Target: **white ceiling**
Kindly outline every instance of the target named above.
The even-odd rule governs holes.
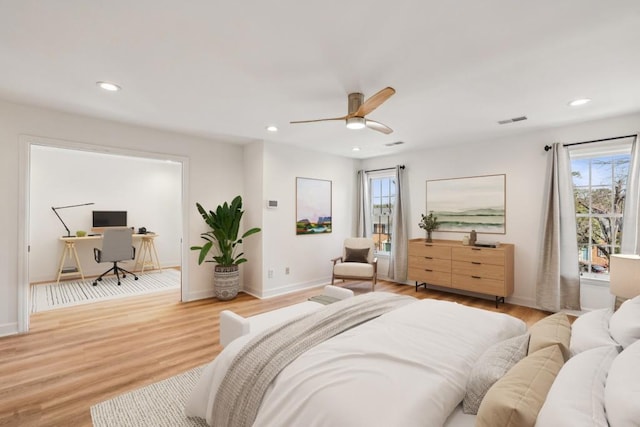
[[[640,0],[467,0],[437,1],[427,0],[221,1],[209,0],[0,0],[0,98],[141,125],[238,142],[265,139],[355,158],[364,158],[440,145],[493,139],[545,128],[640,111]],[[398,92],[368,117],[396,130],[388,136],[368,129],[348,130],[341,121],[292,125],[288,121],[341,116],[347,113],[347,93],[358,91],[370,96],[387,85]],[[108,93],[95,87],[98,80],[114,81],[124,88],[119,93]],[[571,109],[566,102],[579,97],[592,97],[593,103]],[[496,121],[524,115],[530,120],[499,126]],[[267,133],[265,125],[276,124],[280,132]],[[398,140],[406,144],[390,148],[383,145]],[[353,146],[362,147],[360,152],[351,152]]]

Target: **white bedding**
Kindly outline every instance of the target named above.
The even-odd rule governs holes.
[[[526,332],[526,324],[520,320],[506,315],[468,307],[454,303],[425,299],[414,302],[328,340],[303,354],[283,370],[272,383],[265,395],[254,426],[340,426],[355,425],[378,426],[442,426],[449,415],[464,397],[466,382],[474,361],[493,343]],[[204,417],[209,422],[217,388],[235,354],[253,335],[246,335],[234,341],[207,367],[187,403],[186,415]]]

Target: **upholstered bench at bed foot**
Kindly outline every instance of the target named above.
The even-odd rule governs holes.
[[[300,315],[314,311],[324,306],[324,303],[312,301],[306,301],[300,303],[252,316],[245,318],[229,310],[223,310],[220,314],[220,345],[225,346],[238,337],[251,333],[257,333],[274,325],[280,323],[287,321]],[[351,290],[334,286],[328,285],[323,288],[322,295],[330,298],[345,299],[353,296],[355,294]]]

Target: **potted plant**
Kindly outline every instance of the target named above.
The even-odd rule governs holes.
[[[190,250],[199,251],[198,263],[207,262],[215,262],[214,275],[214,292],[216,297],[221,300],[229,300],[235,298],[239,289],[239,265],[247,261],[242,252],[237,252],[244,238],[261,231],[260,228],[251,228],[238,238],[240,223],[243,213],[241,196],[236,196],[230,204],[226,202],[218,206],[215,211],[206,211],[200,204],[196,203],[197,209],[210,229],[200,235],[207,242],[201,246],[192,246]],[[215,253],[207,261],[207,256],[213,248]]]
[[[427,231],[427,237],[426,242],[432,242],[432,236],[431,238],[432,231],[437,229],[439,227],[439,223],[437,221],[437,217],[433,215],[433,211],[430,211],[428,215],[421,214],[421,220],[419,224],[419,227]]]

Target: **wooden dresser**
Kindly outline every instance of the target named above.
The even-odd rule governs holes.
[[[416,281],[416,291],[419,286],[428,284],[479,293],[493,295],[496,299],[496,305],[514,292],[514,244],[502,244],[497,248],[488,248],[462,245],[460,241],[446,240],[435,240],[428,244],[425,239],[411,239],[408,245],[408,279]]]

